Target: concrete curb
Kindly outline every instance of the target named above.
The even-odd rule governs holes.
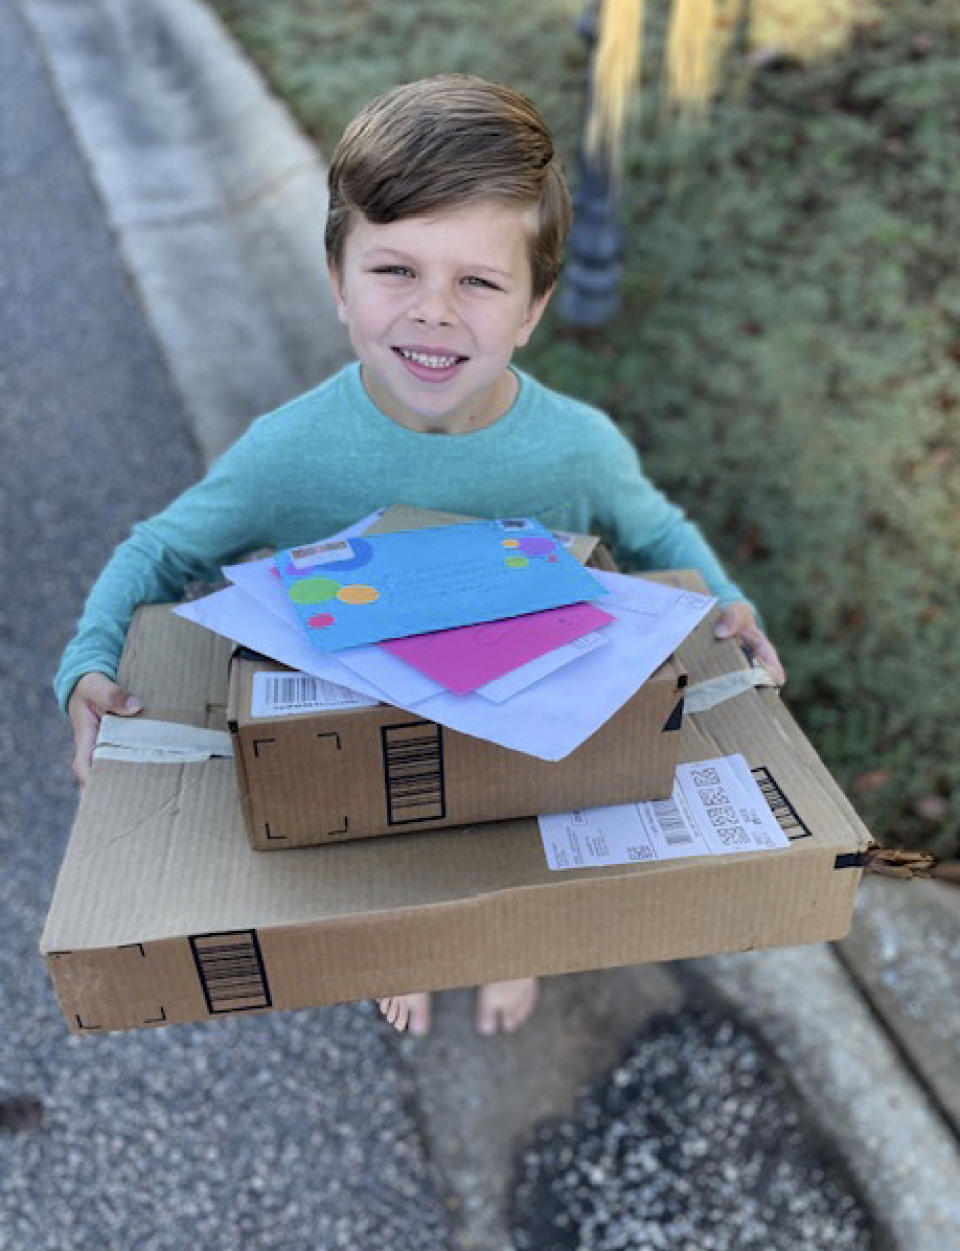
[[[234,440],[251,420],[320,381],[347,359],[347,347],[325,279],[322,234],[326,208],[325,173],[316,152],[210,12],[197,0],[88,0],[21,0],[101,196],[123,257],[191,417],[203,457],[208,462]]]
[[[718,956],[695,965],[763,1036],[787,1066],[810,1109],[847,1162],[893,1246],[908,1251],[940,1251],[960,1244],[960,1160],[956,1140],[939,1112],[909,1072],[829,945]]]
[[[240,433],[252,417],[317,383],[349,355],[323,275],[324,174],[316,152],[207,9],[195,0],[18,0],[37,38],[116,232],[120,249],[193,422],[203,457],[208,461]],[[861,1182],[894,1247],[907,1251],[939,1251],[960,1243],[960,1158],[954,1138],[829,947],[724,956],[695,964],[767,1039],[792,1071],[799,1088]],[[429,1131],[440,1144],[448,1134],[452,1109],[426,1110]],[[403,1044],[411,1066],[428,1064],[432,1049]],[[473,1097],[497,1099],[497,1074]],[[569,1014],[559,1013],[552,1028],[564,1032]],[[468,1071],[484,1072],[486,1064],[466,1062]]]
[[[960,937],[960,888],[935,881],[914,881],[907,883],[874,877],[865,881],[859,892],[851,932],[837,947],[843,964],[907,1059],[916,1074],[960,1140],[960,969],[955,958]]]

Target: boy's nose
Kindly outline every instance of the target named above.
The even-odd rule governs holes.
[[[417,293],[409,309],[411,319],[421,324],[440,325],[453,325],[457,317],[452,301],[443,290],[432,288],[421,288]]]

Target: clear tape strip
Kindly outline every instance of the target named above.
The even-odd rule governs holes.
[[[688,688],[684,693],[684,712],[695,714],[706,711],[749,690],[761,687],[772,687],[776,685],[769,673],[759,664],[747,669],[737,670],[702,681]]]
[[[102,759],[149,763],[198,763],[214,757],[233,757],[232,739],[227,732],[138,717],[125,718],[106,714],[101,720],[97,743],[94,749],[94,760]]]

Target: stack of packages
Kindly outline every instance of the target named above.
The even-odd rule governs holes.
[[[673,788],[684,674],[670,656],[715,602],[707,595],[581,566],[597,541],[552,533],[527,517],[373,533],[369,517],[344,535],[225,569],[231,588],[178,610],[182,615],[244,644],[249,658],[236,657],[231,672],[230,721],[247,828],[254,847],[272,849],[646,799],[668,799]],[[392,509],[374,519],[381,526],[409,525],[418,515]]]
[[[869,836],[780,703],[732,643],[711,638],[712,599],[692,573],[621,576],[595,538],[552,533],[531,517],[481,521],[388,508],[337,535],[225,569],[230,586],[190,604],[137,611],[118,678],[145,700],[140,718],[106,718],[41,943],[65,1016],[76,1033],[200,1019],[224,1013],[296,1007],[515,977],[838,937],[846,930]]]

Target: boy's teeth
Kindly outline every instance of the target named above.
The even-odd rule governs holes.
[[[433,355],[401,348],[400,352],[403,357],[429,368],[447,368],[457,363],[460,358],[456,356],[449,356]]]

